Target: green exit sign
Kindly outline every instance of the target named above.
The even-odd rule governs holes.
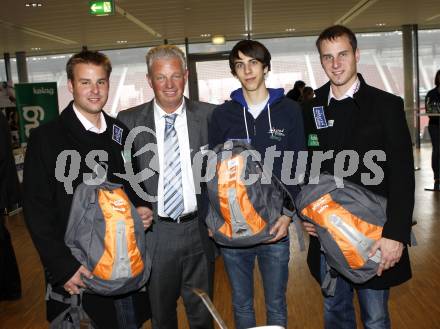
[[[110,15],[114,14],[114,6],[113,1],[90,1],[89,4],[89,14],[97,16],[103,16]]]

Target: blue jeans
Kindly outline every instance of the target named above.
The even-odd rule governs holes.
[[[267,325],[274,325],[287,326],[287,318],[286,291],[288,278],[289,246],[289,238],[287,237],[278,242],[271,244],[262,244],[248,248],[221,248],[222,253],[226,269],[232,289],[232,300],[236,329],[243,329],[256,326],[255,314],[253,302],[254,295],[253,290],[254,285],[253,274],[255,259],[257,258],[260,271],[262,277],[265,297]]]
[[[355,312],[353,304],[353,287],[351,283],[341,276],[338,276],[336,286],[335,296],[331,297],[324,297],[324,319],[325,329],[356,329],[356,325]],[[382,290],[364,289],[356,289],[360,306],[361,314],[361,318],[365,329],[391,329],[388,309],[389,289]],[[324,278],[326,267],[325,258],[321,254],[321,278]]]

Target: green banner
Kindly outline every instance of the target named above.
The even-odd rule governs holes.
[[[19,119],[20,143],[27,143],[31,129],[35,128],[46,122],[50,121],[57,117],[59,113],[58,105],[57,86],[56,82],[48,82],[44,83],[33,83],[15,84],[16,104]]]

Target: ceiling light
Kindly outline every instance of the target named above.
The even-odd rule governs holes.
[[[125,44],[129,41],[125,40],[117,40],[116,43],[121,44]]]
[[[225,37],[222,35],[214,35],[211,40],[212,44],[217,45],[221,45],[225,44]]]
[[[42,7],[42,3],[26,3],[25,6],[28,7],[36,8],[38,7]]]
[[[31,48],[31,51],[39,51],[42,49],[39,47],[35,47]]]
[[[375,25],[379,27],[387,26],[386,25],[386,23],[376,23]]]
[[[204,38],[211,37],[211,34],[207,33],[205,34],[201,34],[200,36]]]
[[[288,32],[293,32],[297,29],[293,28],[286,28],[285,31]]]

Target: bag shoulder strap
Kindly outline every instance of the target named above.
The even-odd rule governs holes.
[[[55,292],[50,284],[48,284],[47,287],[45,299],[48,300],[54,300],[64,304],[66,304],[70,306],[67,308],[52,320],[49,327],[51,329],[77,329],[84,328],[85,323],[89,329],[93,329],[90,319],[82,307],[82,292],[78,295],[74,295],[67,297],[59,293]]]

